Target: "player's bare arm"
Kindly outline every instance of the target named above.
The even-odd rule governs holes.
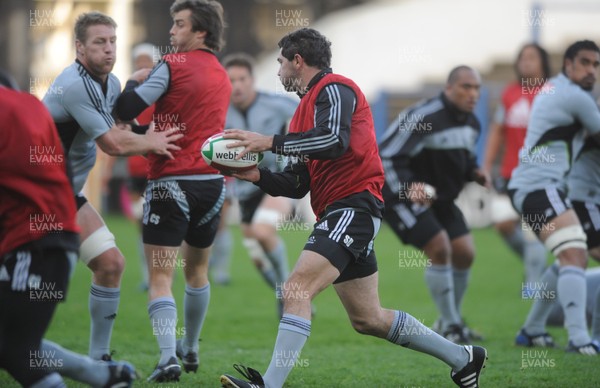
[[[483,169],[486,171],[492,171],[492,166],[498,155],[503,141],[503,125],[500,123],[493,123],[490,125],[490,129],[488,137],[487,147],[484,160]]]
[[[128,80],[129,81],[134,81],[140,84],[144,82],[146,80],[152,69],[148,68],[144,68],[139,70],[138,70],[133,73]]]
[[[488,170],[480,169],[475,169],[472,173],[472,177],[473,181],[486,188],[490,189],[491,187],[491,181],[490,174]]]
[[[129,131],[125,131],[115,127],[111,128],[108,132],[98,138],[97,142],[99,146],[103,151],[112,156],[123,156],[153,152],[159,155],[167,156],[170,160],[174,158],[170,151],[179,151],[180,147],[172,143],[184,136],[178,132],[180,128],[172,128],[166,131],[157,131],[152,122],[147,132],[143,135],[139,135]]]

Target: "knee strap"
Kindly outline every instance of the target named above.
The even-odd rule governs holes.
[[[82,242],[80,248],[80,260],[87,265],[93,259],[112,248],[116,248],[115,239],[114,235],[110,232],[106,226],[103,226],[95,231]]]
[[[556,257],[561,252],[569,248],[578,248],[587,250],[587,243],[586,245],[587,237],[581,225],[572,225],[560,229],[551,234],[544,243],[547,249],[553,253]]]

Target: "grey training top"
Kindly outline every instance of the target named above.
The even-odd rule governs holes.
[[[289,98],[273,94],[258,92],[255,99],[244,113],[230,104],[227,112],[225,129],[240,129],[252,131],[268,136],[278,134],[285,134],[288,121],[291,119],[299,103]],[[238,199],[243,200],[247,199],[253,194],[261,190],[257,186],[249,182],[239,180],[235,181],[236,192]],[[278,163],[278,159],[283,157],[270,152],[264,152],[262,161],[259,166],[273,170],[279,169],[286,163]]]
[[[117,98],[120,93],[120,81],[111,73],[105,83],[87,71],[79,61],[75,61],[57,77],[42,100],[49,111],[56,125],[68,159],[72,169],[74,193],[79,193],[82,189],[89,173],[95,163],[96,157],[96,139],[110,130],[115,123],[111,113]]]
[[[583,202],[590,202],[596,204],[600,204],[600,145],[593,137],[588,137],[582,150],[573,165],[568,178],[568,195],[570,199]]]
[[[566,193],[567,189],[566,177],[570,170],[572,162],[583,146],[583,141],[587,133],[592,134],[600,133],[600,112],[591,94],[583,89],[561,73],[550,80],[540,91],[534,100],[524,145],[519,156],[519,165],[513,172],[508,188],[517,190],[514,200],[519,209],[526,193],[548,187],[556,187]]]

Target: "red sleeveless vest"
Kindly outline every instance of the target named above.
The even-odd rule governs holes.
[[[340,75],[330,73],[323,76],[309,91],[302,99],[290,123],[290,133],[305,132],[314,128],[315,103],[318,95],[324,87],[330,84],[341,84],[351,88],[354,92],[357,98],[355,111],[352,117],[350,132],[350,144],[345,153],[339,158],[330,160],[309,160],[307,164],[310,178],[311,205],[316,216],[323,212],[327,206],[352,194],[367,191],[374,195],[379,200],[383,201],[381,192],[384,181],[382,164],[379,156],[371,110],[360,88],[351,80]]]
[[[162,58],[168,63],[170,70],[170,84],[167,93],[156,101],[156,107],[152,117],[158,130],[167,130],[177,125],[185,136],[174,143],[181,147],[181,151],[171,151],[175,159],[171,160],[164,156],[153,154],[147,155],[150,165],[148,179],[155,179],[166,176],[209,174],[220,174],[217,170],[207,165],[201,155],[201,146],[207,138],[224,130],[225,120],[231,93],[231,85],[227,74],[215,55],[202,49],[193,51],[167,54]]]

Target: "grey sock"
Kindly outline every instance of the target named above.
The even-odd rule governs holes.
[[[282,283],[286,281],[288,277],[289,273],[289,265],[288,267],[286,248],[284,243],[280,238],[275,248],[270,252],[265,252],[267,257],[270,261],[272,265],[276,272],[276,283]]]
[[[593,304],[592,327],[592,336],[594,340],[600,341],[600,288],[599,286],[596,292]]]
[[[231,250],[233,246],[231,233],[227,227],[218,232],[214,240],[209,261],[214,275],[214,280],[219,281],[225,281],[229,280],[230,274],[230,264]]]
[[[409,314],[402,311],[396,310],[393,323],[387,337],[388,341],[435,357],[441,360],[450,366],[454,371],[458,372],[467,365],[469,358],[468,354],[464,347],[453,343],[440,336],[424,325]]]
[[[55,372],[47,375],[33,384],[28,388],[67,388],[67,387],[61,376]]]
[[[513,232],[510,236],[504,237],[505,241],[514,252],[518,255],[519,259],[522,259],[524,256],[526,241],[525,242],[524,232],[520,226],[515,227]]]
[[[263,267],[260,270],[262,276],[265,281],[274,289],[280,284],[277,280],[278,276],[274,268],[272,267],[267,268]]]
[[[556,263],[545,270],[539,282],[534,283],[531,288],[535,288],[534,294],[535,296],[534,302],[529,312],[525,323],[523,327],[528,335],[537,335],[542,334],[547,330],[545,329],[547,320],[552,311],[554,303],[556,302],[558,273],[558,263]]]
[[[460,324],[461,318],[456,309],[453,282],[452,271],[450,265],[433,265],[425,269],[425,279],[433,299],[440,313],[442,324],[442,331],[446,329],[449,324]]]
[[[527,241],[524,248],[524,254],[523,258],[525,267],[525,274],[526,282],[539,282],[546,266],[547,256],[547,252],[543,244],[537,240],[533,240],[531,241]]]
[[[107,363],[100,361],[94,360],[89,357],[75,353],[64,348],[57,344],[47,340],[43,340],[40,347],[42,353],[53,359],[54,363],[60,367],[55,370],[62,375],[71,379],[93,386],[104,386],[110,377]]]
[[[465,269],[461,269],[453,268],[452,274],[453,274],[454,295],[454,299],[457,312],[460,317],[462,317],[462,313],[461,311],[463,298],[467,288],[470,276],[470,268]]]
[[[150,317],[154,335],[157,339],[161,354],[158,365],[163,365],[167,363],[171,357],[176,357],[176,342],[177,320],[177,312],[175,302],[172,297],[159,297],[149,302],[148,307],[148,312]]]
[[[267,370],[263,378],[266,388],[278,388],[282,387],[289,374],[298,361],[300,353],[310,333],[311,327],[311,321],[291,314],[284,314],[280,322],[278,333],[271,361]]]
[[[210,301],[210,283],[205,286],[200,288],[193,288],[188,285],[185,286],[184,303],[184,318],[185,332],[184,339],[182,342],[184,354],[191,350],[191,351],[198,352],[198,342]]]
[[[99,361],[104,354],[110,354],[110,343],[114,322],[117,314],[120,298],[120,288],[103,287],[92,283],[89,298],[89,308],[91,319],[90,341],[89,348],[89,356]]]
[[[586,317],[586,296],[587,290],[584,269],[574,266],[562,266],[559,271],[557,285],[558,297],[564,312],[565,318],[565,327],[568,332],[569,340],[576,346],[583,346],[591,341],[588,331]]]

